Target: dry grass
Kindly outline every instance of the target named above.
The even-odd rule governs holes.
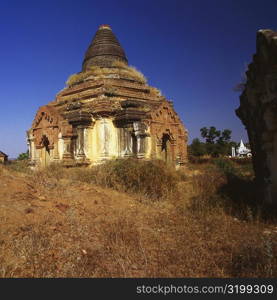
[[[3,174],[5,170],[4,165],[0,163],[0,175],[2,175]]]
[[[54,165],[30,175],[25,175],[26,186],[31,186],[32,198],[16,197],[10,190],[5,192],[6,198],[0,198],[3,209],[0,214],[2,226],[0,232],[0,277],[277,277],[277,250],[276,239],[277,235],[276,218],[268,220],[252,212],[247,214],[247,206],[241,206],[232,198],[236,192],[230,193],[223,188],[230,183],[230,178],[248,179],[240,171],[240,165],[227,166],[222,163],[201,165],[197,173],[195,168],[176,172],[159,162],[143,162],[135,164],[130,160],[109,162],[105,165],[90,169],[63,169],[58,165]],[[16,180],[17,173],[4,167],[6,173],[0,173],[3,184],[12,185],[11,180]],[[21,213],[17,217],[9,212],[9,192]],[[24,182],[19,186],[23,188]],[[234,177],[230,177],[230,171]]]
[[[97,184],[108,188],[112,188],[119,191],[135,194],[153,200],[159,200],[171,198],[176,194],[176,187],[178,180],[178,175],[175,170],[166,166],[164,162],[159,160],[155,161],[139,161],[135,159],[117,159],[109,161],[104,164],[89,169],[77,168],[74,170],[68,170],[67,176],[75,180],[81,181],[93,184]]]
[[[120,76],[126,77],[124,76],[130,77],[141,83],[145,83],[147,82],[147,78],[138,70],[133,66],[129,66],[124,63],[124,62],[117,60],[112,63],[112,66],[118,70]]]
[[[126,68],[126,66],[127,66],[125,62],[118,60],[116,60],[112,62],[112,66],[118,68]]]
[[[162,95],[161,89],[160,91],[159,89],[154,87],[150,87],[149,91],[150,89],[150,94],[159,96],[163,96]]]
[[[31,173],[31,169],[29,168],[29,164],[28,160],[14,160],[16,161],[11,161],[7,164],[5,165],[5,169],[12,171],[26,173]]]
[[[105,78],[108,76],[112,75],[116,75],[122,78],[127,78],[142,83],[146,83],[147,81],[146,77],[139,71],[134,67],[133,66],[129,66],[124,63],[120,61],[114,61],[112,67],[108,68],[93,66],[87,71],[74,74],[69,77],[66,83],[66,85],[70,87],[74,85],[85,81],[87,78],[92,77],[97,79],[100,78]]]

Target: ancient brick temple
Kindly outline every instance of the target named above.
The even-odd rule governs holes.
[[[257,182],[261,192],[260,197],[268,203],[277,205],[277,32],[270,30],[259,30],[257,33],[256,53],[253,57],[253,62],[248,66],[247,79],[244,90],[240,97],[240,107],[235,111],[247,129],[253,157],[253,164]]]
[[[159,90],[148,85],[144,76],[133,67],[129,66],[125,53],[111,29],[109,25],[101,25],[96,33],[84,57],[82,71],[69,77],[65,88],[57,94],[55,100],[39,108],[36,115],[31,128],[27,133],[31,165],[36,166],[44,166],[52,162],[62,162],[65,166],[80,165],[91,165],[100,163],[108,159],[130,157],[141,159],[162,159],[173,165],[182,166],[187,160],[187,131],[174,109],[172,102],[163,97]]]

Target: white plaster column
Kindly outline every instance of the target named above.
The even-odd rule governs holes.
[[[137,157],[140,158],[144,158],[145,156],[145,136],[146,138],[145,129],[146,129],[144,124],[140,122],[134,122],[133,125],[134,129],[134,133],[137,140]]]
[[[71,146],[71,136],[64,136],[63,139],[63,160],[72,159]]]
[[[38,148],[34,147],[33,155],[34,159],[33,162],[34,160],[35,165],[40,165],[41,163],[40,154],[40,150],[42,149],[36,149]]]
[[[53,155],[53,159],[51,159],[55,162],[57,162],[61,159],[59,159],[59,155],[58,142],[56,143],[54,143],[54,148],[52,150]]]
[[[85,154],[84,150],[85,144],[84,146],[85,140],[85,127],[82,125],[78,125],[77,128],[77,132],[78,136],[77,141],[77,158],[85,158]]]
[[[133,143],[131,134],[129,130],[129,128],[123,128],[122,132],[123,134],[123,151],[122,156],[125,157],[129,157],[133,156],[133,150],[132,152]]]
[[[27,139],[27,144],[28,150],[29,160],[31,157],[31,143],[29,139]]]
[[[34,150],[35,147],[34,142],[34,137],[32,133],[28,134],[30,133],[27,133],[27,142],[29,154],[29,158],[31,162],[35,161]]]
[[[109,131],[108,124],[105,118],[104,118],[100,120],[100,132],[99,137],[100,137],[99,141],[101,149],[100,152],[100,157],[103,158],[107,158],[109,155]]]
[[[58,147],[59,159],[62,160],[64,149],[64,144],[62,136],[62,135],[61,131],[58,135]]]
[[[32,161],[35,160],[35,147],[34,138],[31,138],[33,139],[29,142],[31,143],[30,148],[30,157]]]

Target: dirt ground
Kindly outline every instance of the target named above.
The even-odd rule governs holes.
[[[192,214],[185,211],[185,203],[176,201],[148,202],[143,198],[85,183],[64,179],[53,179],[16,172],[3,168],[0,171],[0,277],[238,277],[270,277],[276,275],[276,253],[277,227],[255,222],[246,222],[225,214]],[[192,186],[186,182],[186,188],[191,194]]]

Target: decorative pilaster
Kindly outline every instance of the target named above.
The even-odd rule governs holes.
[[[106,159],[109,155],[109,132],[107,120],[104,117],[100,122],[100,146],[101,144],[100,157],[102,159]]]
[[[71,147],[71,137],[65,136],[67,137],[63,137],[64,144],[63,159],[70,158],[72,158]]]
[[[27,131],[27,142],[29,154],[29,158],[30,162],[29,160],[30,165],[34,165],[36,160],[35,157],[35,150],[34,137],[32,133],[28,133]]]
[[[29,139],[27,139],[27,145],[28,149],[29,159],[31,158],[31,143]]]
[[[63,151],[63,155],[62,160],[63,158],[63,164],[67,166],[73,165],[73,157],[71,149],[71,143],[72,137],[70,136],[63,136],[64,147]]]
[[[64,148],[64,144],[63,140],[61,131],[58,135],[58,146],[59,160],[62,160],[63,156]]]
[[[92,119],[91,114],[86,111],[78,110],[73,107],[71,111],[67,114],[67,118],[69,122],[73,127],[73,134],[74,140],[75,138],[73,145],[74,149],[75,150],[71,151],[73,157],[73,153],[74,151],[74,156],[78,165],[89,164],[90,162],[88,158],[87,159],[86,154],[85,147],[86,149],[85,130],[93,123]],[[63,157],[64,156],[68,156],[69,155],[64,153]],[[80,107],[80,105],[77,106]]]
[[[52,149],[53,153],[53,161],[57,163],[57,161],[58,163],[60,159],[59,158],[58,143],[56,143],[55,145],[54,143],[54,148]]]
[[[133,124],[134,130],[134,134],[136,138],[136,144],[137,150],[136,148],[137,157],[140,158],[144,158],[145,156],[145,137],[148,135],[145,133],[146,127],[142,122],[134,122]]]
[[[41,165],[41,161],[40,157],[41,147],[34,146],[36,147],[34,147],[33,156],[33,161],[31,161],[31,164],[36,165],[34,166],[38,166]]]
[[[77,158],[83,159],[87,156],[85,156],[84,147],[84,136],[85,126],[81,125],[78,125],[77,128],[77,132],[78,136],[77,141]]]
[[[119,131],[119,136],[120,140],[119,142],[120,152],[120,156],[123,157],[129,157],[133,156],[133,145],[132,136],[131,134],[132,128],[128,126],[129,127],[120,128]]]

